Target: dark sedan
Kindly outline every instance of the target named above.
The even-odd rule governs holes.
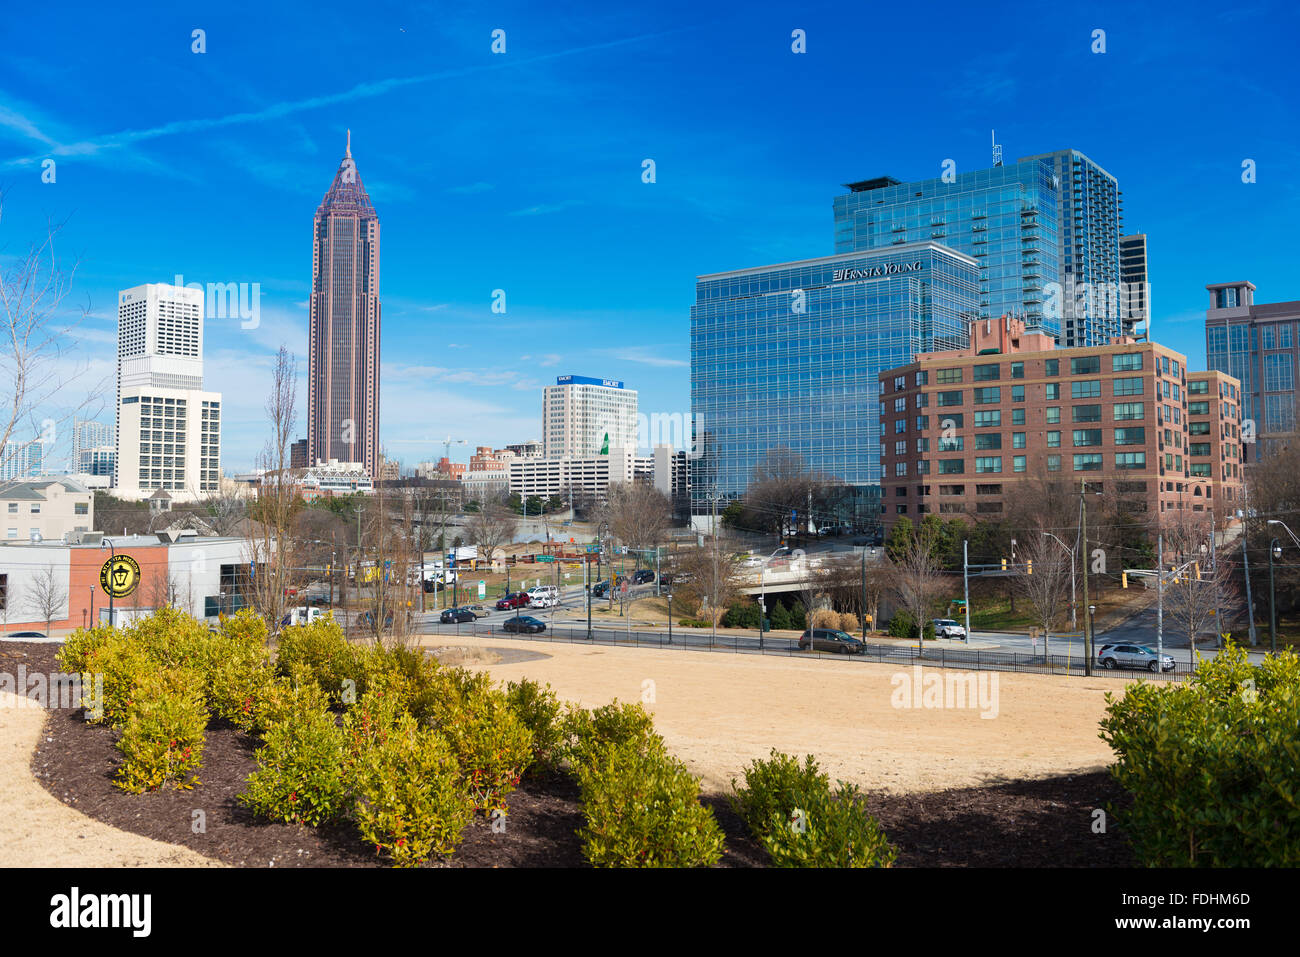
[[[811,641],[813,650],[848,654],[861,653],[865,652],[865,643],[841,630],[817,628],[810,631],[805,631],[801,636],[798,644],[799,650],[807,650]]]
[[[468,608],[450,608],[443,611],[440,616],[440,622],[444,624],[472,622],[476,620],[474,612]]]
[[[503,631],[518,633],[539,633],[545,631],[545,623],[538,619],[530,616],[517,616],[502,623]]]

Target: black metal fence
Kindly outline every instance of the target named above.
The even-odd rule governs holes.
[[[799,650],[796,638],[729,634],[675,629],[671,637],[666,630],[646,631],[613,628],[608,621],[594,626],[589,640],[586,625],[561,623],[540,633],[504,632],[500,620],[460,624],[456,631],[450,625],[425,634],[441,637],[470,636],[528,640],[549,643],[590,644],[742,654],[755,654],[810,658],[830,658],[851,662],[870,662],[987,671],[1086,676],[1083,656],[1031,654],[928,645],[919,650],[915,644],[884,645],[867,643],[862,654]],[[1111,671],[1094,661],[1092,674],[1118,677],[1175,680],[1185,679],[1194,670],[1188,663],[1175,660],[1173,670],[1161,673],[1120,668]]]

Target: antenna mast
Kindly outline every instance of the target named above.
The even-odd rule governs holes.
[[[996,141],[995,131],[991,129],[991,137],[993,164],[996,168],[1003,165],[1002,148]]]

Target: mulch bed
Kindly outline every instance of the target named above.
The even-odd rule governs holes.
[[[237,866],[363,867],[384,864],[349,824],[313,828],[260,821],[235,800],[255,766],[256,740],[232,728],[210,727],[197,788],[132,795],[113,787],[112,778],[118,762],[112,730],[85,724],[79,710],[50,710],[45,732],[32,761],[32,772],[57,799],[104,823],[165,842],[184,845],[206,856]],[[873,796],[869,807],[899,850],[900,867],[1117,867],[1135,864],[1126,843],[1112,823],[1104,835],[1092,832],[1093,809],[1113,804],[1124,808],[1127,798],[1105,771],[1037,780],[1012,780],[987,786],[928,793]],[[451,860],[430,865],[449,867],[586,867],[576,832],[583,822],[577,787],[567,776],[526,779],[509,800],[505,831],[494,834],[489,820],[477,815]],[[766,857],[722,795],[703,795],[725,833],[727,848],[721,867],[765,867]],[[17,664],[25,664],[29,674],[54,672],[57,644],[0,642],[0,672],[16,673]]]

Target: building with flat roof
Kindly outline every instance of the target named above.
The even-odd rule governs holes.
[[[556,494],[569,499],[576,495],[589,495],[603,501],[611,484],[632,482],[637,480],[654,481],[654,456],[638,456],[634,447],[612,448],[608,454],[589,456],[564,456],[553,458],[521,458],[508,461],[508,492],[526,499],[531,496],[546,498]]]
[[[1212,512],[1224,522],[1242,505],[1241,391],[1236,379],[1214,372],[1188,373],[1185,356],[1158,344],[1121,337],[1104,346],[1057,350],[1049,336],[1028,332],[1018,319],[973,323],[969,348],[927,354],[880,374],[882,509],[886,524],[932,512],[993,519],[1008,511],[1008,503],[1044,483],[1059,482],[1074,488],[1085,478],[1091,490],[1114,492],[1132,512],[1147,514],[1154,520],[1171,513]]]
[[[1080,151],[1067,149],[1021,158],[1015,163],[962,172],[952,169],[937,177],[905,183],[888,175],[845,185],[849,192],[833,198],[836,253],[878,249],[924,241],[936,241],[977,259],[979,272],[978,318],[995,319],[1008,315],[1024,319],[1029,328],[1044,328],[1065,346],[1102,344],[1121,331],[1117,301],[1122,202],[1116,179]]]
[[[980,268],[977,259],[929,240],[890,247],[698,276],[691,316],[691,409],[694,432],[689,487],[697,523],[710,514],[716,497],[719,512],[750,485],[756,468],[774,454],[794,453],[813,471],[839,479],[852,488],[841,519],[873,524],[879,521],[880,447],[881,427],[877,409],[880,370],[904,364],[923,352],[965,345],[968,322],[978,311]]]
[[[1255,285],[1248,281],[1207,284],[1210,300],[1206,315],[1206,346],[1208,367],[1239,380],[1243,394],[1244,416],[1257,439],[1256,450],[1248,452],[1253,462],[1257,453],[1266,454],[1268,445],[1280,437],[1291,435],[1296,430],[1296,406],[1297,364],[1300,360],[1300,301],[1256,304],[1254,300]]]
[[[1150,285],[1148,263],[1147,235],[1142,232],[1120,237],[1120,266],[1122,299],[1121,308],[1122,326],[1121,333],[1127,335],[1147,335],[1151,313]]]
[[[607,453],[610,449],[636,446],[637,432],[638,395],[636,391],[625,389],[623,381],[571,375],[558,376],[555,385],[545,387],[543,394],[543,456],[547,458],[594,456]]]
[[[14,482],[0,483],[0,514],[3,518],[3,540],[8,541],[23,541],[62,540],[77,532],[93,531],[94,527],[94,493],[73,478],[51,477]]]

